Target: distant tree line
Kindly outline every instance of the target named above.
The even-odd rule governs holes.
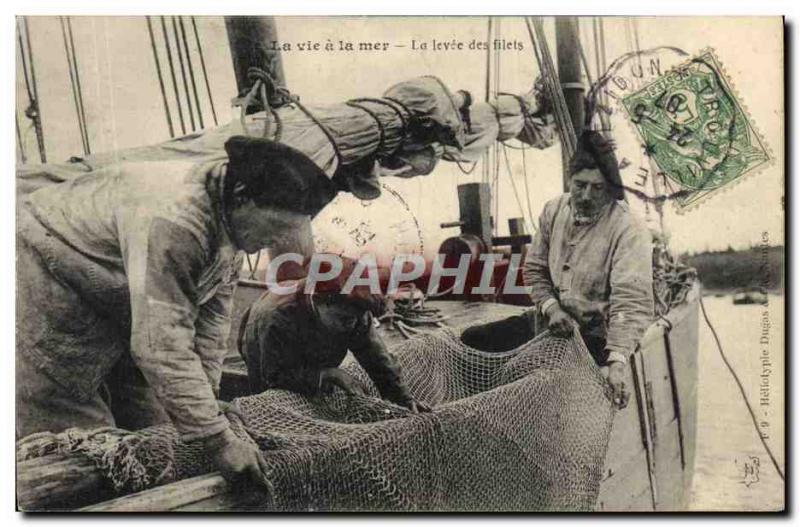
[[[771,291],[783,289],[784,279],[784,246],[766,247],[756,246],[746,250],[736,250],[729,248],[723,251],[705,252],[690,255],[686,254],[682,255],[680,260],[689,265],[696,268],[700,279],[705,289],[724,290],[733,290],[755,288],[765,288]]]

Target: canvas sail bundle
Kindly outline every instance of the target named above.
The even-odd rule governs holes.
[[[294,147],[308,156],[345,190],[362,199],[373,199],[381,195],[377,177],[384,176],[412,177],[431,173],[440,158],[450,161],[473,161],[479,158],[493,142],[517,138],[538,148],[546,148],[554,142],[553,130],[536,89],[523,96],[501,95],[489,103],[471,104],[471,95],[462,91],[453,93],[435,76],[423,76],[399,83],[386,90],[380,98],[362,98],[327,106],[304,106],[297,97],[291,96],[277,109],[261,103],[267,109],[245,115],[239,120],[157,144],[74,158],[68,164],[22,165],[17,169],[19,193],[23,194],[49,183],[64,181],[113,163],[175,159],[204,161],[225,156],[224,143],[230,136],[242,134],[272,139]],[[257,102],[252,97],[242,102],[245,108]]]

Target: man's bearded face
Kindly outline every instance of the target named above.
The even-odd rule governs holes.
[[[608,184],[599,169],[584,169],[572,175],[570,182],[570,186],[571,202],[578,216],[585,219],[593,219],[598,215],[605,205],[609,203],[612,199]]]

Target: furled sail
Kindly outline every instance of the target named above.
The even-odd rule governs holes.
[[[537,89],[523,95],[498,95],[493,101],[472,105],[470,93],[463,91],[452,92],[439,78],[424,75],[389,87],[380,98],[361,98],[326,106],[305,106],[295,96],[287,95],[285,103],[276,108],[262,102],[262,111],[245,115],[239,120],[157,144],[74,158],[68,164],[22,165],[17,170],[19,192],[25,193],[46,184],[67,180],[98,168],[121,162],[178,159],[206,160],[224,156],[224,143],[231,136],[241,134],[272,139],[294,147],[306,154],[336,182],[341,190],[351,192],[361,199],[377,199],[381,188],[377,178],[383,176],[411,177],[429,174],[440,160],[459,161],[478,159],[493,142],[516,138],[538,148],[546,148],[553,143],[553,129]],[[249,107],[257,97],[261,80],[256,77],[256,83],[242,106]],[[269,99],[263,90],[261,101]]]

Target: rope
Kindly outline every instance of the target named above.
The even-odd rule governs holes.
[[[546,87],[549,92],[553,107],[553,113],[559,133],[562,145],[563,157],[568,160],[574,152],[576,141],[572,124],[563,94],[558,83],[558,78],[550,56],[540,19],[534,22],[526,16],[526,25],[531,41],[535,57],[538,63]]]
[[[86,114],[82,94],[82,87],[80,79],[77,57],[70,17],[66,17],[67,30],[72,51],[73,67],[75,71],[75,75],[78,99],[79,102],[81,118],[83,122],[83,127],[86,143],[86,153],[90,154],[91,150],[88,129],[88,122],[86,118]]]
[[[25,164],[27,161],[27,157],[25,152],[24,143],[21,134],[19,123],[19,118],[17,113],[15,109],[15,125],[17,141],[18,146],[22,163]]]
[[[383,124],[376,113],[355,101],[347,101],[346,104],[351,107],[359,109],[368,114],[375,122],[379,131],[379,142],[375,150],[376,156],[381,156],[381,151],[385,145],[385,130]]]
[[[200,60],[204,80],[214,122],[216,126],[218,122],[212,95],[206,66],[204,56],[194,15],[190,18],[192,25]]]
[[[598,17],[593,17],[592,24],[592,28],[594,47],[596,72],[598,79],[603,76],[605,69],[605,59],[603,45],[600,41],[600,37],[602,26],[602,19]],[[591,113],[596,111],[600,120],[600,128],[604,136],[608,138],[607,132],[611,130],[608,116],[606,112],[607,102],[604,94],[600,92],[597,102],[604,108],[599,111],[596,110],[597,106],[596,104],[587,108],[587,123],[591,118]]]
[[[192,103],[188,85],[182,52],[180,42],[176,17],[172,15],[171,20],[180,69],[183,87],[184,87],[184,92],[186,96],[186,100],[192,131],[196,131],[196,126],[194,116]]]
[[[494,161],[494,182],[493,196],[495,200],[494,231],[497,236],[499,229],[500,205],[500,192],[496,190],[499,188],[500,158],[499,153],[500,143],[494,141],[492,146]],[[501,57],[499,49],[497,47],[494,51],[494,95],[496,99],[500,87]],[[502,35],[501,26],[502,18],[496,18],[495,23],[495,39],[501,40]],[[499,109],[495,107],[495,116],[498,123],[498,130],[500,126],[500,120]]]
[[[396,107],[394,102],[390,99],[368,98],[355,98],[350,100],[357,103],[364,102],[369,102],[386,106],[396,113],[401,122],[402,135],[405,135],[408,128],[408,121],[403,114],[403,110],[409,111],[408,119],[410,120],[413,116],[408,109],[404,106],[401,108]],[[386,156],[390,156],[399,150],[403,143],[402,137],[392,152],[387,153]]]
[[[399,118],[401,122],[401,126],[405,132],[408,124],[406,118],[403,114],[402,110],[395,106],[392,99],[364,98],[357,98],[355,99],[351,99],[352,102],[371,102],[377,104],[382,104],[388,107],[394,111]],[[408,108],[403,107],[404,110],[408,111]],[[409,119],[411,117],[409,114]]]
[[[507,174],[511,183],[515,198],[517,202],[519,209],[520,215],[525,219],[525,212],[514,180],[512,171],[510,163],[507,152],[505,146],[503,146],[503,150],[505,161]],[[532,218],[529,218],[525,223],[532,224]]]
[[[472,166],[468,169],[463,167],[460,161],[456,160],[455,163],[461,172],[466,175],[471,175],[474,171],[477,165],[478,165],[478,161],[473,162]]]
[[[249,274],[249,280],[256,280],[255,274],[257,270],[261,255],[262,250],[257,250],[256,256],[255,263],[252,262],[250,258],[251,254],[245,254],[246,261],[248,266]]]
[[[170,44],[164,16],[161,16],[160,19],[162,31],[166,49],[170,73],[172,81],[178,114],[181,127],[181,131],[184,136],[186,134],[186,130],[179,93]]]
[[[711,331],[714,338],[720,355],[724,363],[732,376],[738,387],[743,400],[752,420],[757,434],[762,444],[781,479],[785,481],[785,476],[771,450],[759,430],[757,419],[741,382],[738,376],[724,353],[720,340],[714,328],[709,319],[701,295],[699,301],[702,313],[705,321]]]
[[[523,125],[525,128],[529,109],[527,104],[523,97],[516,94],[505,92],[501,92],[497,91],[496,97],[499,101],[499,96],[509,96],[514,98],[518,102],[523,119]],[[505,147],[515,150],[526,150],[534,147],[530,146],[525,147],[525,143],[520,142],[521,147],[517,147],[510,144],[506,141],[500,141],[503,145]],[[500,117],[498,108],[493,105],[493,107],[498,125],[500,125]]]
[[[313,123],[319,127],[329,141],[336,157],[338,166],[342,166],[342,155],[338,145],[330,129],[326,126],[309,110],[301,103],[298,97],[293,95],[283,86],[278,84],[269,72],[252,66],[248,71],[248,78],[253,79],[261,80],[263,84],[269,83],[273,88],[276,93],[280,93],[289,101],[297,106]],[[268,101],[264,99],[263,103],[265,110],[270,107]]]
[[[19,21],[17,21],[17,27],[18,43],[20,51],[20,55],[23,68],[23,74],[24,80],[29,102],[34,100],[34,96],[32,90],[29,77],[29,69],[27,64],[27,60],[25,54],[25,48],[23,42],[22,36],[23,32],[22,28],[19,24]]]
[[[41,163],[46,163],[46,153],[38,94],[33,54],[29,33],[29,29],[27,17],[21,17],[24,25],[25,41],[27,45],[27,53],[29,60],[26,59],[26,48],[23,44],[22,37],[22,29],[19,25],[19,18],[17,24],[21,56],[25,82],[29,100],[29,105],[25,112],[26,117],[31,118],[36,135]]]
[[[491,75],[491,46],[487,46],[485,74],[485,94],[484,101],[488,103],[490,99]],[[490,184],[489,167],[491,149],[487,149],[485,153],[482,157],[482,171],[481,175],[483,184]],[[487,44],[492,42],[492,17],[487,17],[487,35],[486,40]]]
[[[530,195],[531,195],[530,190],[528,184],[528,178],[526,166],[525,149],[522,149],[523,180],[525,185],[526,198],[529,216],[531,219],[531,227],[534,232],[538,230],[537,226],[534,220],[534,216],[532,212],[531,200]]]
[[[588,82],[591,86],[593,84],[592,77],[589,68],[588,64],[583,47],[581,43],[580,32],[580,24],[576,18],[575,24],[576,28],[576,32],[579,36],[578,41],[578,49],[580,57]]]
[[[549,77],[556,102],[556,109],[560,112],[563,125],[564,135],[568,149],[567,153],[571,156],[574,152],[576,143],[576,137],[569,111],[564,98],[558,75],[545,35],[541,19],[538,19],[534,24],[540,42],[543,58],[549,73]]]
[[[491,46],[487,45],[486,63],[485,84],[485,102],[488,102],[490,98],[491,60]],[[486,40],[489,45],[492,41],[492,17],[487,17],[487,36]]]
[[[165,113],[170,134],[170,137],[175,137],[175,134],[172,119],[167,99],[160,62],[158,55],[150,16],[146,16],[146,21],[148,29],[155,65]]]
[[[602,73],[602,69],[600,61],[599,29],[598,28],[599,17],[592,17],[592,34],[594,49],[595,68],[598,78]]]
[[[183,17],[179,16],[178,18],[182,40],[192,87],[192,91],[194,96],[200,129],[205,128],[200,102],[198,94],[193,66],[190,55]]]
[[[541,49],[542,56],[545,65],[548,72],[546,76],[549,79],[555,103],[554,108],[556,113],[559,113],[562,124],[562,137],[565,141],[567,158],[570,158],[574,153],[577,141],[576,136],[560,83],[556,68],[554,64],[544,32],[542,19],[535,19],[533,23]]]
[[[67,62],[71,88],[77,116],[77,120],[84,154],[87,155],[91,153],[84,107],[83,106],[82,91],[78,71],[77,61],[75,54],[74,42],[69,17],[59,17]],[[69,39],[67,35],[67,25],[69,28]]]

